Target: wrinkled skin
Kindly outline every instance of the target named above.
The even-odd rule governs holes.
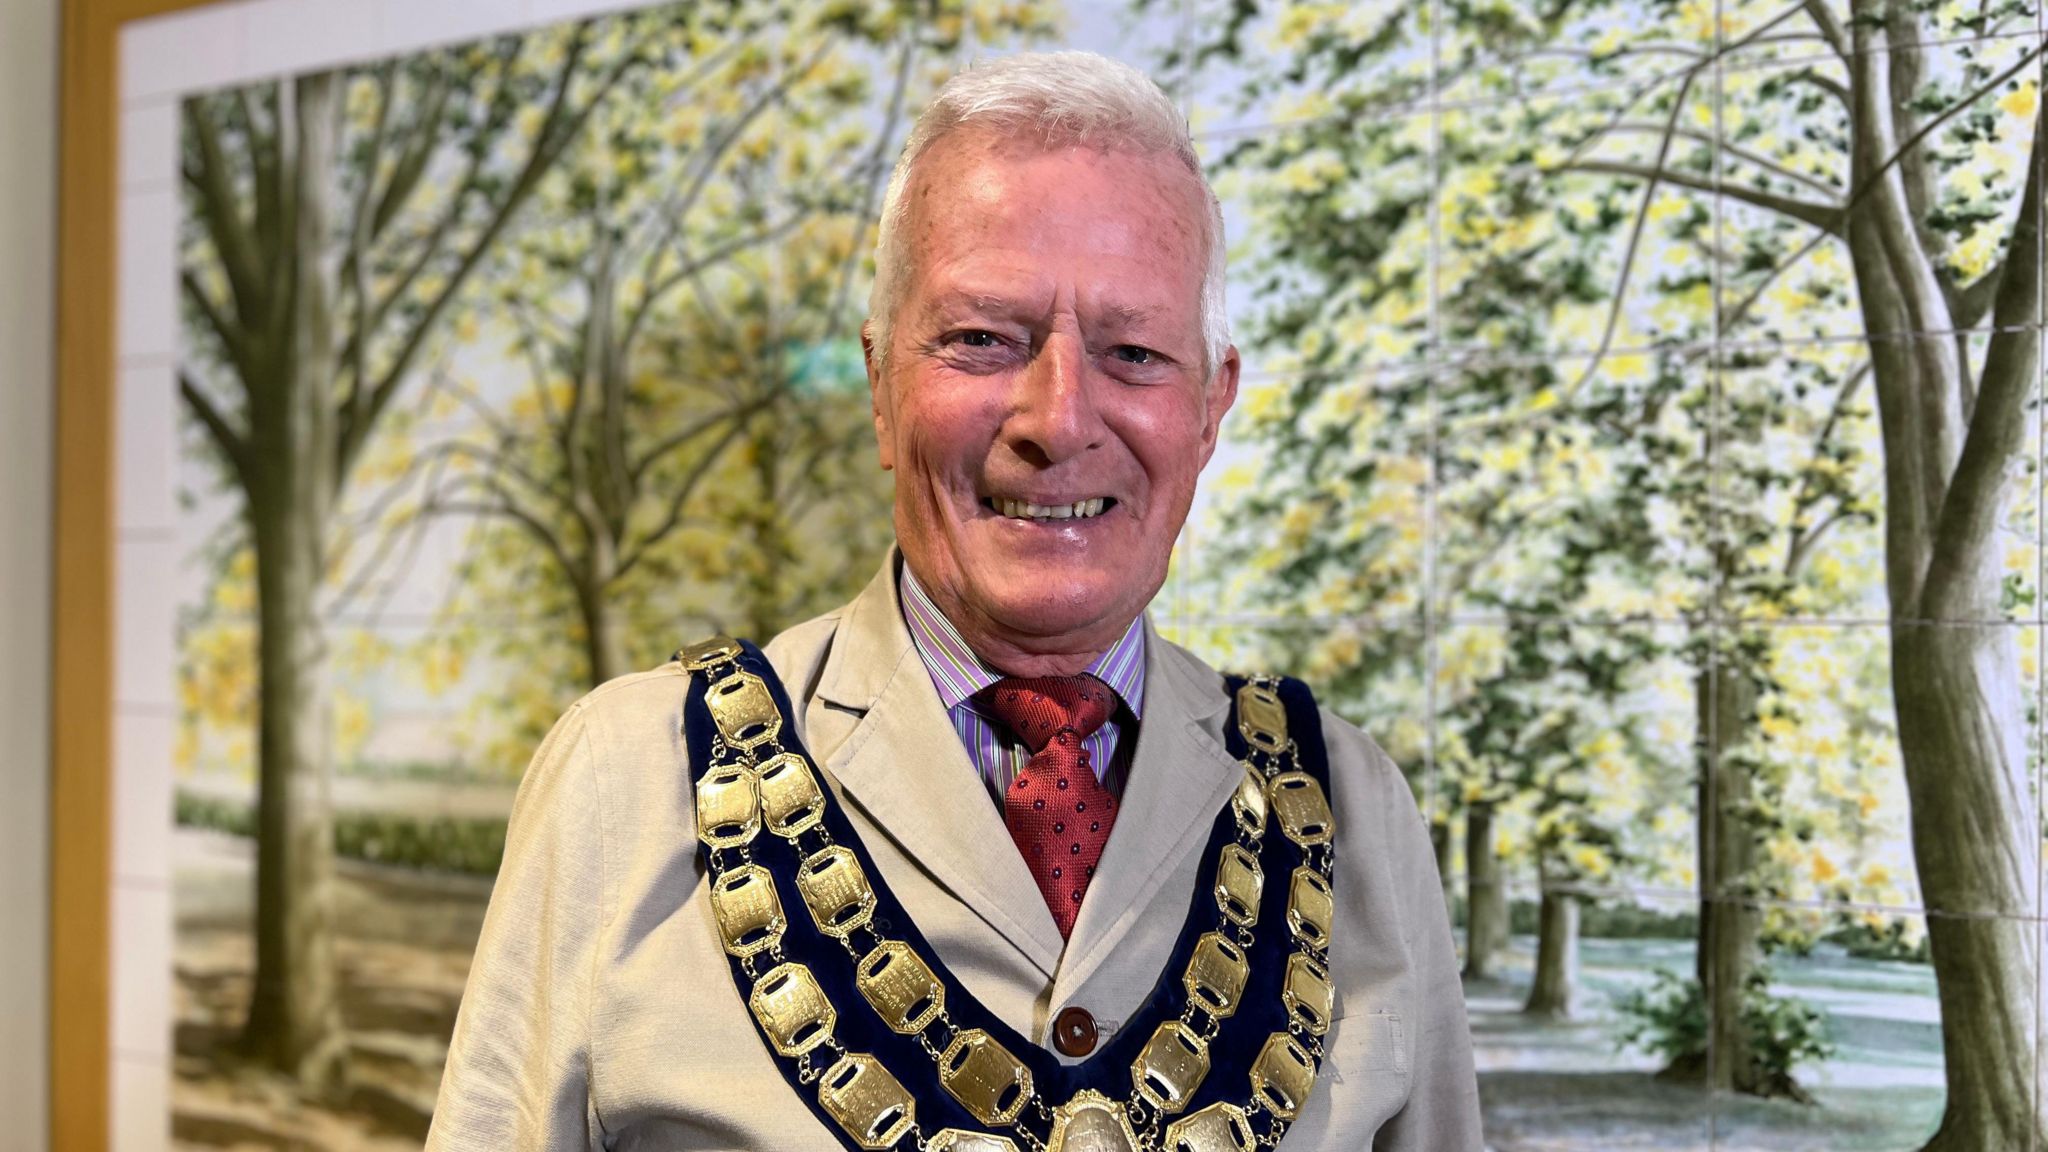
[[[1029,676],[1080,673],[1118,638],[1164,583],[1171,551],[1237,388],[1240,361],[1234,347],[1209,371],[1199,326],[1206,194],[1198,179],[1174,158],[1074,147],[1045,149],[967,130],[942,139],[920,158],[906,192],[909,270],[887,349],[865,340],[881,465],[896,472],[895,530],[908,567],[983,660],[1004,673]],[[1009,499],[1050,506],[1098,498],[1114,501],[1102,515],[1082,519],[1032,520],[1005,515],[991,501]]]

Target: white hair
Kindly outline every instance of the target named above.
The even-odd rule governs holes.
[[[1219,368],[1230,341],[1224,294],[1225,243],[1221,205],[1204,176],[1186,121],[1178,107],[1152,79],[1128,64],[1085,51],[1020,54],[978,63],[951,77],[914,122],[887,186],[879,218],[875,274],[868,306],[876,350],[885,357],[897,310],[905,293],[910,263],[905,237],[908,209],[904,196],[914,164],[938,141],[963,127],[988,128],[1035,140],[1048,148],[1077,145],[1148,155],[1168,154],[1181,161],[1201,185],[1208,210],[1204,226],[1208,250],[1199,303],[1206,378]]]

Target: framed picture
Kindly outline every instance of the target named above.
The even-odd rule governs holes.
[[[1155,74],[1186,109],[1225,220],[1243,388],[1153,614],[1163,635],[1222,665],[1295,674],[1391,751],[1430,825],[1463,956],[1490,1142],[1500,1149],[1602,1143],[1612,1122],[1638,1147],[1919,1148],[2048,1140],[2038,1055],[2043,754],[2042,28],[2038,3],[1944,6],[1872,22],[1847,5],[1616,3],[1533,21],[1446,5],[1147,0],[670,0],[74,0],[65,7],[54,739],[52,1131],[60,1148],[418,1147],[527,754],[579,694],[714,630],[765,638],[850,598],[890,544],[889,479],[876,468],[862,348],[877,209],[905,130],[939,82],[979,56],[1061,46],[1113,54]]]

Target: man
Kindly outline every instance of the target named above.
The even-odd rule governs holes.
[[[912,131],[885,200],[865,343],[881,465],[895,472],[897,548],[858,599],[774,639],[764,660],[718,644],[599,689],[572,708],[541,747],[526,777],[453,1040],[430,1149],[651,1148],[1232,1148],[1280,1135],[1285,1150],[1478,1149],[1477,1096],[1454,953],[1428,839],[1402,776],[1373,742],[1293,689],[1238,688],[1154,631],[1146,615],[1238,384],[1239,358],[1224,329],[1221,218],[1177,109],[1143,74],[1097,56],[1063,52],[987,63],[949,81]],[[765,739],[712,705],[753,677],[787,686],[787,730]],[[891,1003],[868,983],[893,946],[944,1002]],[[853,895],[825,908],[811,886],[823,861],[854,877]],[[810,777],[767,754],[814,766],[830,793],[789,800]],[[1329,822],[1300,806],[1327,779]],[[740,894],[782,899],[750,919]]]

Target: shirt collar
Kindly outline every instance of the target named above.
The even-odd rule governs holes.
[[[986,666],[967,644],[951,621],[944,616],[905,564],[900,570],[901,600],[908,629],[946,709],[951,710],[969,701],[974,694],[1004,677]],[[1134,717],[1141,717],[1144,691],[1144,631],[1142,615],[1133,620],[1121,637],[1089,666],[1087,672],[1101,680],[1116,693]]]

